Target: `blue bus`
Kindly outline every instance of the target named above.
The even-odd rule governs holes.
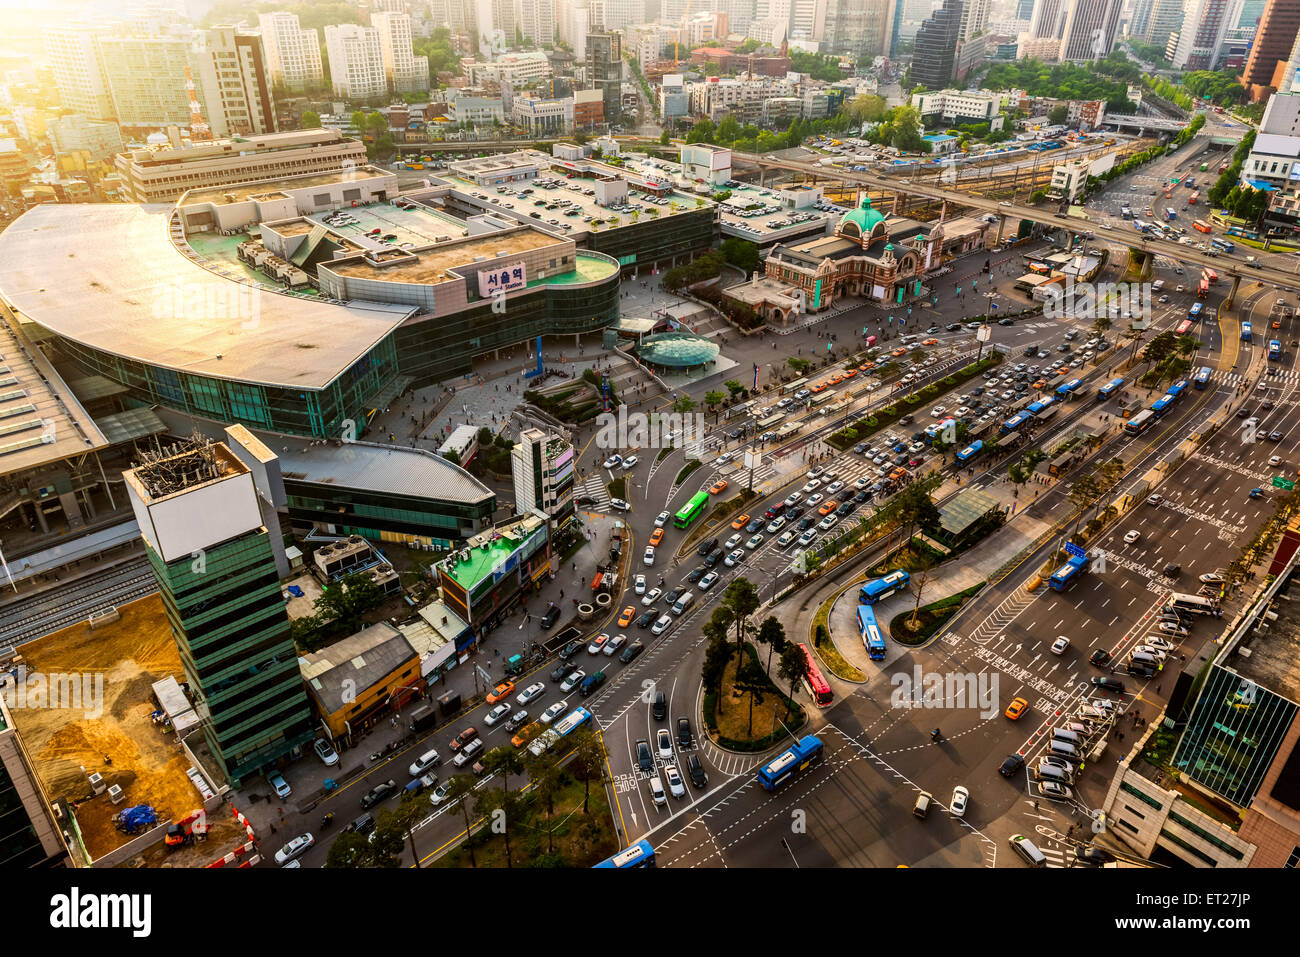
[[[1160,419],[1163,415],[1175,401],[1175,397],[1169,394],[1167,394],[1152,404],[1151,411],[1156,419]]]
[[[883,660],[885,656],[885,643],[874,612],[870,605],[860,604],[857,610],[857,615],[861,636],[870,659],[875,660]]]
[[[1118,391],[1124,385],[1125,379],[1118,377],[1111,380],[1098,390],[1098,397],[1104,400],[1108,399]]]
[[[1086,556],[1073,556],[1050,577],[1049,582],[1050,587],[1056,591],[1062,591],[1066,589],[1073,579],[1086,569],[1090,562]]]
[[[640,840],[595,865],[594,868],[617,868],[624,869],[648,867],[656,866],[654,850],[648,841]]]
[[[1218,250],[1229,253],[1233,252],[1235,248],[1235,244],[1230,240],[1214,237],[1211,241],[1211,247]]]
[[[860,589],[859,604],[871,604],[889,597],[906,587],[910,580],[910,575],[905,569],[895,569],[882,577],[868,582]]]
[[[965,464],[975,457],[983,449],[983,444],[982,440],[978,440],[957,453],[956,458],[957,462],[961,464]]]
[[[1046,409],[1053,405],[1056,400],[1052,397],[1047,397],[1030,404],[1026,409],[1031,415],[1037,416]]]
[[[1203,390],[1207,387],[1210,381],[1212,370],[1208,367],[1201,367],[1196,373],[1193,381],[1196,389]]]
[[[759,768],[757,774],[758,783],[767,791],[775,791],[797,774],[821,759],[823,751],[823,742],[815,736],[807,735],[766,765]]]
[[[554,724],[551,729],[558,738],[562,738],[586,724],[592,717],[591,711],[579,706]]]
[[[1176,382],[1171,385],[1168,391],[1169,395],[1173,396],[1175,400],[1181,397],[1188,385],[1188,381],[1184,379]]]
[[[1252,327],[1250,322],[1247,321],[1242,323],[1241,328],[1240,337],[1241,341],[1248,342],[1252,342]]]
[[[1270,340],[1268,346],[1268,360],[1280,360],[1282,356],[1282,348],[1279,340]]]
[[[1188,318],[1194,321],[1199,321],[1202,317],[1204,309],[1204,304],[1198,300],[1197,302],[1193,303],[1188,312]]]
[[[1004,422],[1000,430],[1001,434],[1005,435],[1014,432],[1023,424],[1033,418],[1027,410],[1023,410]]]
[[[1056,396],[1058,400],[1063,401],[1067,400],[1079,387],[1082,381],[1078,378],[1074,378],[1058,387],[1056,390]]]

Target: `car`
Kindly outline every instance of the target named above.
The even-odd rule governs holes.
[[[390,779],[375,786],[360,798],[361,808],[368,810],[374,807],[396,793],[398,789],[395,781]]]
[[[746,524],[744,531],[750,534],[758,532],[764,526],[764,519],[760,518],[755,518]]]
[[[635,575],[634,584],[634,590],[637,595],[645,595],[647,584],[646,576],[642,574]]]
[[[624,459],[621,466],[625,469],[629,469],[634,467],[639,463],[639,459],[636,455],[632,455]]]
[[[708,567],[702,564],[696,566],[687,576],[686,581],[693,584],[701,580],[708,571]]]
[[[1166,634],[1175,635],[1181,637],[1187,636],[1190,633],[1186,627],[1167,621],[1161,621],[1158,625],[1158,630]]]
[[[635,623],[637,627],[643,629],[649,627],[653,622],[657,616],[656,610],[652,608],[638,617]]]
[[[647,782],[647,786],[652,799],[653,804],[657,806],[664,806],[667,802],[666,795],[661,781],[659,777],[653,777]]]
[[[545,692],[546,687],[545,683],[539,681],[531,684],[516,696],[516,702],[520,705],[525,705],[536,699]]]
[[[766,532],[770,534],[774,534],[778,532],[784,527],[787,522],[786,516],[778,516],[766,526]]]
[[[1059,636],[1053,643],[1050,650],[1053,654],[1062,655],[1069,646],[1071,640],[1066,636]]]
[[[663,770],[663,775],[668,787],[669,792],[675,799],[683,799],[686,795],[686,789],[682,778],[677,768],[672,765],[666,765]]]
[[[511,713],[511,706],[507,703],[503,702],[493,707],[484,717],[484,723],[490,727],[498,723]],[[412,771],[412,776],[418,776],[420,772]]]
[[[587,673],[581,669],[576,669],[561,683],[560,688],[561,692],[569,692],[578,685],[587,677]]]
[[[1124,685],[1122,681],[1111,676],[1106,675],[1104,676],[1095,676],[1090,679],[1092,685],[1101,688],[1105,690],[1119,693],[1124,691]]]
[[[838,524],[840,520],[839,516],[832,514],[822,519],[816,526],[818,530],[823,532],[828,531]]]
[[[670,590],[665,598],[665,603],[670,606],[676,603],[683,593],[689,590],[683,585],[679,585]]]
[[[277,796],[282,799],[287,799],[293,791],[280,773],[273,773],[268,776],[268,781]]]
[[[701,543],[697,550],[697,555],[706,558],[709,554],[718,549],[719,545],[717,538],[710,538]]]
[[[798,538],[798,545],[801,547],[808,547],[814,542],[817,536],[817,532],[815,528],[809,528]]]
[[[494,704],[508,697],[515,692],[515,684],[510,681],[502,681],[495,686],[492,692],[487,696],[486,700],[488,704]]]
[[[641,771],[650,772],[653,768],[653,756],[647,740],[643,739],[638,739],[636,743],[636,749],[638,766]]]
[[[1263,493],[1262,489],[1258,488],[1254,488],[1250,490],[1248,497],[1252,499],[1259,499],[1263,497]]]
[[[1074,852],[1076,860],[1082,863],[1098,866],[1115,861],[1115,857],[1108,851],[1102,848],[1091,845],[1080,845],[1075,846]]]
[[[1124,535],[1123,540],[1126,544],[1132,544],[1138,541],[1140,537],[1140,532],[1137,530],[1131,530]]]
[[[530,717],[528,711],[522,709],[514,712],[505,726],[506,733],[514,733],[529,723]]]
[[[566,713],[569,707],[567,701],[559,701],[546,708],[539,717],[539,721],[543,724],[549,724],[565,713]]]
[[[1046,767],[1052,767],[1067,775],[1074,775],[1076,768],[1072,763],[1059,756],[1049,754],[1041,757],[1038,763],[1039,768]]]
[[[674,754],[671,735],[667,728],[661,728],[656,730],[656,745],[659,758],[664,761],[671,761]]]
[[[1144,640],[1144,644],[1160,651],[1169,652],[1175,650],[1175,645],[1163,637],[1156,635],[1149,635]]]
[[[648,567],[652,567],[655,562],[655,547],[652,545],[647,545],[643,554],[643,564]]]
[[[621,648],[627,643],[627,635],[620,634],[611,638],[605,643],[602,653],[606,656],[611,657]]]
[[[730,462],[733,457],[731,453],[722,453],[714,461],[714,466],[719,467]],[[734,430],[730,437],[733,439],[738,438],[741,433],[741,430]]]
[[[642,599],[642,605],[646,607],[652,606],[663,594],[663,589],[658,587],[654,587],[647,592]]]
[[[673,621],[671,615],[665,614],[658,619],[651,628],[651,633],[656,636],[663,634],[671,625]]]
[[[950,811],[954,817],[964,817],[969,803],[969,792],[966,787],[958,785],[954,788],[950,804]]]
[[[618,498],[611,498],[609,503],[611,508],[621,511],[630,511],[631,507],[625,500]]]
[[[757,549],[764,542],[764,536],[761,534],[755,534],[746,541],[745,546],[746,549],[751,551]]]
[[[1023,768],[1024,764],[1024,758],[1019,754],[1011,754],[1006,757],[997,769],[1002,776],[1009,778],[1013,776]]]
[[[731,522],[731,528],[735,531],[739,531],[744,528],[746,524],[750,521],[750,516],[748,513],[744,513]],[[733,538],[737,538],[739,536],[733,536]],[[727,548],[732,546],[723,546]]]
[[[312,833],[306,833],[291,840],[275,853],[275,862],[279,865],[283,866],[295,860],[310,849],[314,844],[314,839]]]
[[[729,483],[726,479],[720,479],[711,486],[708,490],[710,494],[718,494],[725,490],[728,487]]]
[[[717,581],[720,576],[718,572],[714,571],[710,571],[701,578],[698,583],[699,590],[706,593]]]
[[[1089,657],[1089,662],[1094,665],[1099,666],[1104,666],[1111,661],[1111,656],[1106,650],[1098,648],[1094,650]]]
[[[745,553],[743,549],[737,548],[728,554],[724,560],[724,564],[728,567],[734,567],[744,561]]]
[[[662,529],[666,524],[670,516],[669,511],[663,511],[658,514],[654,520],[654,524],[657,529]]]
[[[611,469],[618,467],[623,463],[623,458],[617,454],[613,454],[602,463],[602,468]]]
[[[1028,708],[1028,702],[1025,698],[1017,697],[1010,703],[1005,712],[1005,716],[1012,720],[1019,720]]]
[[[1275,442],[1281,441],[1284,437],[1284,433],[1280,431],[1273,431],[1268,434],[1268,440]]]
[[[733,550],[739,546],[743,540],[743,535],[736,533],[729,537],[723,546],[723,551],[729,551]]]
[[[324,739],[316,739],[313,745],[313,749],[320,760],[327,766],[333,766],[339,764],[339,756],[328,741]]]
[[[1223,575],[1217,572],[1213,572],[1203,574],[1199,576],[1199,581],[1206,584],[1223,584],[1226,580]]]
[[[634,642],[623,649],[619,656],[619,661],[625,664],[630,663],[643,652],[645,647],[643,642]]]
[[[1041,781],[1036,786],[1037,792],[1040,796],[1058,800],[1071,800],[1073,797],[1073,789],[1066,785],[1053,781]]]
[[[1164,500],[1162,495],[1157,494],[1153,494],[1147,497],[1147,504],[1155,506],[1158,506],[1162,504]]]

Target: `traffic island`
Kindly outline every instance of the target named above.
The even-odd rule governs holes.
[[[854,635],[856,602],[852,593],[867,579],[864,575],[858,575],[852,582],[823,601],[815,614],[809,634],[809,646],[835,676],[843,680],[858,683],[866,683],[868,675],[846,659],[837,646],[835,640],[836,635]],[[836,607],[846,594],[850,596],[841,608]],[[856,640],[852,645],[856,652],[861,642]],[[824,634],[818,643],[819,629]]]
[[[985,582],[981,582],[964,590],[915,610],[902,612],[892,618],[888,627],[890,637],[901,645],[920,646],[929,640],[950,620],[957,614],[966,602],[984,587]]]
[[[704,720],[711,739],[721,748],[741,752],[759,752],[767,750],[777,744],[789,734],[796,734],[808,720],[802,706],[784,693],[773,682],[753,645],[746,642],[743,655],[739,660],[733,655],[724,669],[719,691],[714,689],[706,691],[703,703]]]

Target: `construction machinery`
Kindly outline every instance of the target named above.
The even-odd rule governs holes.
[[[201,809],[195,809],[185,816],[176,820],[168,829],[165,839],[165,844],[168,849],[178,849],[192,844],[196,842],[206,840],[209,828],[206,818],[206,813]]]

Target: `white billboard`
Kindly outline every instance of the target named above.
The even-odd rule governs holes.
[[[481,296],[487,297],[521,289],[527,285],[525,262],[521,261],[481,269],[478,274],[479,292]]]

